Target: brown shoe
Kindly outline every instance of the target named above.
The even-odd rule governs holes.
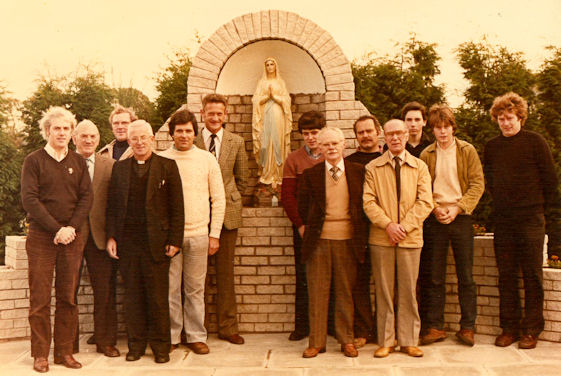
[[[519,336],[513,333],[504,331],[501,335],[497,336],[495,342],[495,346],[501,347],[505,347],[510,346],[510,345],[518,340]]]
[[[519,342],[518,347],[521,349],[532,349],[536,347],[538,340],[534,335],[528,334],[523,334]]]
[[[474,338],[474,330],[468,329],[462,329],[456,333],[456,337],[463,343],[469,346],[474,346],[475,343]]]
[[[347,358],[348,357],[356,357],[358,356],[358,352],[354,344],[355,343],[348,343],[346,344],[342,344],[341,346],[341,350]]]
[[[55,355],[54,358],[54,363],[57,364],[61,364],[65,366],[67,368],[77,369],[82,368],[82,364],[75,360],[71,354],[59,356]]]
[[[289,338],[288,336],[289,341],[299,341],[307,337],[309,335],[295,331],[294,331],[290,333]]]
[[[429,345],[433,343],[442,341],[447,338],[447,335],[445,331],[436,329],[435,328],[431,328],[429,329],[428,329],[427,333],[420,338],[420,345]]]
[[[319,348],[309,347],[303,352],[302,357],[305,358],[311,358],[315,357],[320,353],[325,353],[327,349],[323,348]]]
[[[96,351],[103,354],[108,357],[118,357],[120,356],[120,352],[115,346],[111,345],[104,346],[96,345]]]
[[[357,349],[360,348],[362,348],[367,342],[367,338],[361,337],[357,337],[359,338],[354,338],[354,344]]]
[[[187,343],[186,345],[190,350],[196,354],[202,355],[207,354],[210,352],[209,348],[206,343],[200,342],[195,342],[193,343]]]
[[[237,334],[227,335],[229,336],[218,335],[218,338],[230,342],[230,343],[240,345],[245,343],[245,341],[243,337],[236,333]]]
[[[42,373],[48,372],[49,370],[48,359],[44,357],[38,357],[34,359],[33,369],[37,372]]]
[[[395,350],[395,346],[391,346],[393,347],[379,347],[374,353],[374,357],[379,358],[383,358],[388,356],[389,354],[394,352]]]
[[[400,352],[404,353],[412,357],[422,357],[424,354],[422,350],[415,346],[401,346],[400,348]]]

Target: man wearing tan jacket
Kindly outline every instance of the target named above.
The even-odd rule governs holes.
[[[473,275],[473,226],[471,215],[484,191],[484,180],[482,166],[476,150],[472,145],[454,137],[456,122],[452,111],[448,106],[436,104],[431,107],[428,115],[429,123],[437,140],[422,152],[420,157],[428,166],[432,181],[434,210],[424,223],[424,242],[420,272],[421,290],[421,311],[422,329],[421,344],[426,345],[445,339],[444,320],[446,269],[446,260],[450,243],[453,250],[458,281],[458,292],[461,311],[460,330],[456,334],[459,340],[470,346],[474,346],[474,334],[477,311],[476,303],[477,293]]]
[[[235,247],[238,229],[242,224],[242,195],[247,185],[249,176],[248,161],[243,138],[224,129],[223,125],[227,116],[227,98],[218,94],[209,94],[203,98],[203,107],[201,111],[201,116],[205,125],[195,139],[195,145],[203,150],[207,150],[217,158],[222,175],[226,200],[226,205],[223,228],[220,234],[219,249],[215,256],[217,295],[217,307],[218,337],[234,344],[244,344],[244,339],[238,333],[236,300],[234,286],[234,265]]]
[[[420,325],[415,291],[418,274],[421,248],[423,244],[422,231],[423,222],[433,208],[430,176],[426,164],[405,150],[408,137],[407,127],[402,120],[393,119],[384,124],[384,136],[388,149],[383,155],[369,163],[366,168],[363,198],[364,210],[370,221],[369,246],[376,289],[376,306],[378,341],[379,347],[373,356],[377,357],[385,357],[395,350],[394,289],[395,273],[397,269],[398,289],[397,343],[400,347],[400,351],[415,357],[423,356],[423,352],[417,347]]]

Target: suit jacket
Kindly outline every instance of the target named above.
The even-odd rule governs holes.
[[[245,149],[245,142],[243,138],[224,129],[219,154],[218,162],[221,170],[224,186],[226,201],[226,207],[224,221],[224,227],[229,230],[238,228],[242,226],[242,195],[248,183],[249,170],[248,169],[248,158]],[[208,150],[205,145],[201,132],[199,132],[193,143],[198,147],[204,150]]]
[[[182,185],[178,169],[175,161],[157,155],[153,153],[148,177],[146,199],[145,205],[149,248],[155,262],[166,261],[165,249],[166,245],[182,246],[184,229],[184,205]],[[122,240],[129,195],[130,179],[135,158],[129,158],[124,160],[116,162],[113,167],[109,189],[107,215],[107,238],[114,238],[117,243],[117,248],[119,252],[119,244]],[[145,230],[139,228],[139,232]]]
[[[84,235],[84,241],[87,241],[87,233],[91,235],[95,244],[98,249],[105,250],[107,241],[106,232],[106,211],[109,185],[111,178],[112,168],[115,161],[97,154],[96,153],[94,167],[94,177],[92,182],[93,200],[93,204],[88,217],[88,221],[81,227]]]
[[[298,209],[300,217],[306,226],[302,246],[302,262],[306,262],[311,253],[315,250],[320,237],[326,214],[326,190],[325,186],[326,172],[325,163],[320,163],[306,170],[302,176],[298,196]],[[344,160],[346,178],[348,187],[350,212],[353,229],[353,250],[359,262],[363,263],[368,231],[368,222],[363,210],[362,200],[364,177],[364,166]]]

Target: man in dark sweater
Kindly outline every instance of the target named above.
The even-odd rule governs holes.
[[[520,338],[519,348],[530,349],[536,346],[538,337],[544,327],[543,304],[544,297],[542,265],[545,227],[544,211],[557,202],[556,189],[558,183],[551,152],[543,137],[536,133],[522,129],[528,113],[527,102],[517,94],[510,92],[495,99],[490,112],[493,120],[497,121],[502,134],[488,141],[484,150],[484,170],[488,188],[493,198],[493,216],[495,227],[494,244],[499,276],[500,312],[500,325],[504,332],[496,338],[495,345],[503,347],[508,346]],[[523,275],[525,294],[524,315],[522,315],[517,282],[519,269]]]
[[[373,315],[370,294],[371,265],[369,252],[365,252],[365,258],[364,263],[358,263],[357,282],[353,291],[353,297],[355,308],[354,314],[355,316],[354,325],[355,339],[354,341],[357,348],[364,346],[367,342],[376,340],[376,329],[375,318]],[[354,124],[354,130],[357,141],[359,145],[356,152],[346,157],[347,161],[355,162],[364,166],[381,155],[378,143],[378,138],[381,133],[381,127],[379,121],[372,115],[365,115],[360,117]]]
[[[31,330],[31,355],[34,359],[34,371],[45,372],[49,371],[48,358],[51,342],[51,289],[54,269],[56,269],[56,280],[55,284],[56,300],[54,339],[54,362],[70,368],[81,368],[81,364],[72,357],[73,342],[76,335],[78,320],[78,309],[75,296],[75,292],[78,282],[84,242],[80,230],[88,215],[92,202],[89,173],[84,158],[67,148],[76,122],[75,116],[62,107],[50,107],[40,121],[41,133],[48,143],[45,147],[28,155],[24,161],[21,178],[21,194],[23,206],[27,213],[29,228],[26,244],[29,266],[29,278],[30,298],[29,319]]]
[[[128,141],[133,151],[133,157],[114,163],[109,188],[107,210],[107,251],[110,257],[120,260],[119,267],[125,286],[124,304],[128,338],[129,353],[125,356],[127,361],[137,361],[145,352],[147,342],[151,346],[156,363],[164,363],[169,361],[170,342],[169,285],[168,281],[170,258],[179,252],[183,240],[184,222],[184,205],[181,180],[176,162],[153,153],[151,148],[154,138],[150,124],[142,120],[137,120],[128,127]]]
[[[405,123],[408,129],[409,138],[406,145],[406,150],[418,159],[424,149],[432,143],[423,130],[427,123],[427,115],[425,106],[415,101],[405,104],[401,111],[401,118]],[[384,145],[383,151],[387,151],[387,145]]]

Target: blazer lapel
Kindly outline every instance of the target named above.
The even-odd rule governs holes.
[[[151,202],[152,197],[161,186],[161,185],[165,183],[164,179],[161,178],[162,170],[160,165],[159,160],[155,154],[153,154],[151,163],[150,168],[148,174],[147,188],[146,201],[147,203]]]
[[[320,162],[320,166],[313,169],[313,177],[314,191],[316,196],[317,202],[322,211],[325,213],[326,207],[326,192],[325,181],[326,177],[325,172],[326,168],[325,166],[325,162]]]
[[[220,147],[218,162],[222,170],[223,169],[224,169],[227,163],[231,149],[231,135],[225,130],[223,130],[223,136],[222,141]]]

